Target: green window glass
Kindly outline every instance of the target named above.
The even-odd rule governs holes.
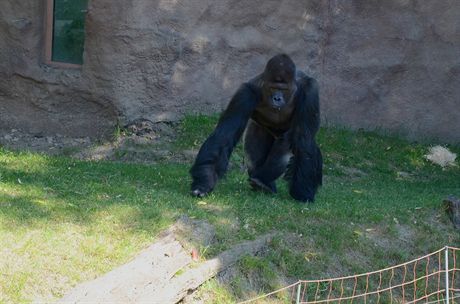
[[[87,0],[54,0],[53,17],[52,50],[52,61],[62,62],[76,64],[83,64],[84,32],[85,17],[87,6]]]

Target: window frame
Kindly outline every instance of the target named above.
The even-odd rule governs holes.
[[[83,64],[68,63],[56,61],[52,61],[52,55],[53,33],[54,7],[54,0],[46,0],[45,7],[45,16],[44,20],[45,20],[44,24],[45,32],[44,55],[44,63],[49,66],[54,67],[60,68],[81,69]]]

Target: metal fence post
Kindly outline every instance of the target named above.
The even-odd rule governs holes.
[[[300,304],[300,300],[301,286],[302,285],[300,281],[299,282],[297,290],[296,304]]]
[[[449,304],[449,262],[448,257],[449,249],[447,245],[445,248],[445,283],[446,299],[446,303]]]

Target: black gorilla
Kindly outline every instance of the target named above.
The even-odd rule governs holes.
[[[202,146],[190,171],[193,180],[191,185],[192,195],[201,197],[212,191],[218,179],[227,171],[228,161],[234,147],[245,130],[244,145],[248,160],[249,182],[253,189],[276,193],[275,180],[286,172],[285,176],[289,183],[289,193],[295,199],[301,201],[313,201],[318,187],[322,182],[322,154],[315,141],[315,135],[318,131],[320,122],[318,88],[317,82],[296,69],[295,64],[288,55],[280,54],[269,60],[263,73],[246,83],[242,84],[221,116],[215,129]]]

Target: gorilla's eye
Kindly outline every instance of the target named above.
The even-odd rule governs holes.
[[[288,90],[290,89],[288,84],[284,82],[279,82],[281,83],[272,83],[270,87],[272,88],[270,89],[279,90]]]
[[[288,89],[280,88],[271,88],[270,90],[271,94],[279,93],[286,94],[288,91]]]

